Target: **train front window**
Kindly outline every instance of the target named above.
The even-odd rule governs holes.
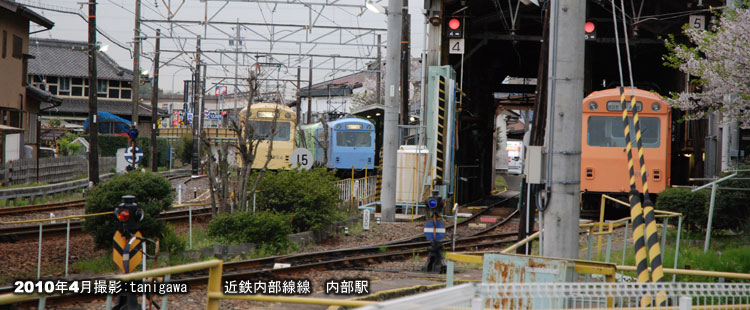
[[[624,133],[624,128],[621,116],[590,116],[588,120],[588,130],[586,139],[589,146],[604,147],[626,147]],[[644,148],[658,148],[660,145],[660,119],[655,117],[641,117],[639,122],[642,136],[641,142]],[[629,118],[631,133],[631,140],[635,149],[635,142],[636,134],[633,125],[632,117]]]
[[[371,132],[357,131],[338,131],[336,134],[336,142],[337,146],[348,147],[367,147],[371,146],[372,134]]]
[[[259,121],[251,120],[250,123],[254,130],[253,135],[256,139],[270,140],[269,137],[271,137],[273,121]],[[276,121],[276,130],[273,140],[276,141],[290,141],[290,127],[291,127],[289,122],[282,122]]]

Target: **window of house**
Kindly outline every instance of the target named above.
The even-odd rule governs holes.
[[[61,95],[69,96],[70,94],[71,87],[70,82],[70,78],[60,78],[59,81],[59,85],[58,94]]]
[[[131,99],[131,89],[127,88],[126,90],[124,87],[121,91],[121,98],[124,99]]]
[[[97,97],[102,97],[106,98],[107,94],[108,87],[107,82],[106,80],[97,80]]]
[[[20,59],[24,58],[23,57],[23,40],[22,38],[15,35],[13,37],[13,52],[12,57]]]

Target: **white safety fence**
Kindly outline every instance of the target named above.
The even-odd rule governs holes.
[[[349,179],[337,180],[336,185],[339,189],[339,200],[344,203],[348,203],[354,201],[361,205],[362,205],[375,201],[377,176],[368,176],[367,178]]]
[[[370,306],[359,308],[368,310],[383,309],[506,309],[511,310],[571,309],[612,309],[616,310],[657,309],[681,310],[702,309],[731,310],[750,309],[750,284],[744,283],[572,283],[523,283],[489,284],[471,283],[389,301]],[[648,303],[662,296],[666,298],[666,307]]]

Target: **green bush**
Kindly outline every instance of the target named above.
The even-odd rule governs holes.
[[[708,205],[710,194],[710,190],[703,190],[696,192],[691,192],[691,189],[685,188],[668,188],[659,194],[656,204],[656,209],[683,213],[683,227],[688,231],[700,231],[704,230],[706,225]]]
[[[160,246],[161,250],[166,251],[172,254],[178,253],[184,251],[187,247],[187,241],[179,236],[177,234],[173,225],[167,223],[163,232],[163,239],[160,240]]]
[[[222,243],[255,243],[258,248],[262,246],[271,247],[276,251],[283,250],[290,246],[290,241],[287,236],[292,230],[288,216],[270,211],[263,211],[253,214],[246,212],[225,213],[212,220],[209,224],[208,236]]]
[[[147,167],[151,167],[150,143],[150,139],[149,135],[144,137],[138,137],[137,142],[138,146],[143,150],[144,157],[141,166]],[[164,166],[168,165],[168,152],[167,148],[169,143],[165,139],[161,138],[157,138],[157,152],[159,155],[158,161],[158,166]]]
[[[128,138],[123,136],[115,135],[99,135],[98,138],[99,152],[101,157],[111,157],[116,156],[117,149],[122,148],[128,147]]]
[[[177,153],[183,164],[188,164],[192,162],[193,148],[193,140],[192,135],[183,135],[180,139],[180,141],[177,149]]]
[[[728,189],[718,189],[716,196],[713,229],[730,229],[736,231],[745,229],[745,233],[750,233],[750,207],[748,204],[750,198],[750,172],[738,172],[736,177],[723,182],[719,184],[719,188],[730,188]],[[749,170],[750,166],[739,166],[737,170]],[[728,176],[731,173],[723,173],[720,177]],[[746,189],[744,190],[736,190],[738,189]]]
[[[304,170],[290,170],[267,173],[261,180],[258,188],[260,191],[257,195],[256,201],[262,210],[270,210],[291,214],[293,231],[298,232],[310,230],[319,231],[324,229],[334,222],[343,219],[343,212],[336,207],[338,200],[338,189],[335,185],[335,178],[334,173],[322,168],[308,171]],[[251,183],[255,177],[251,176]]]
[[[132,172],[116,175],[111,179],[97,186],[87,195],[85,209],[86,213],[112,212],[122,201],[122,195],[135,195],[135,201],[144,211],[144,218],[140,225],[140,230],[144,237],[154,239],[164,239],[164,223],[157,220],[160,212],[169,209],[173,201],[171,185],[169,181],[161,175],[148,172]],[[86,218],[82,229],[93,236],[96,248],[102,249],[111,248],[113,242],[112,238],[116,230],[121,226],[113,214]]]
[[[82,150],[82,145],[78,143],[73,143],[71,142],[78,138],[78,135],[67,132],[57,139],[57,143],[61,154],[61,156],[71,156],[76,155]]]

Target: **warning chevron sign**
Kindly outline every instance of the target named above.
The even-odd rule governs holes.
[[[134,234],[129,243],[118,229],[113,237],[114,242],[113,247],[113,260],[124,273],[128,273],[136,268],[142,262],[141,242],[142,241],[136,238],[142,238],[142,235],[139,231]]]

